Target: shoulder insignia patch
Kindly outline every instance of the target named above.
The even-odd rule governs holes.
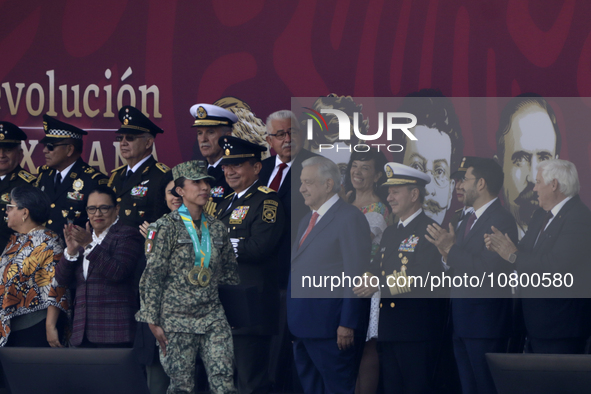
[[[262,220],[268,223],[275,223],[276,219],[278,202],[271,200],[265,200],[264,203],[263,207]]]
[[[170,168],[164,164],[159,162],[157,162],[156,165],[156,167],[164,173],[170,171]]]
[[[107,184],[108,186],[109,180],[105,178],[106,179],[102,179],[98,181],[99,186],[100,185],[103,185]]]
[[[30,183],[37,179],[36,178],[35,176],[24,170],[20,170],[22,171],[19,171],[18,176],[24,180],[29,183]]]
[[[268,187],[264,186],[260,186],[259,185],[258,190],[267,194],[272,192],[274,193],[276,192],[272,189]]]
[[[87,174],[92,174],[96,172],[96,171],[93,167],[90,167],[86,168],[84,172]]]
[[[123,165],[119,167],[112,170],[111,172],[114,173],[125,167],[127,167],[127,164],[126,164],[124,165]]]

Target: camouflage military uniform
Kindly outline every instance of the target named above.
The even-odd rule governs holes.
[[[209,267],[211,271],[211,281],[207,287],[191,284],[187,276],[194,265],[195,257],[192,241],[177,211],[173,211],[149,226],[146,244],[147,265],[140,282],[141,309],[136,315],[136,320],[161,326],[169,342],[166,357],[161,354],[160,359],[166,373],[170,376],[171,380],[167,393],[194,393],[194,381],[195,358],[198,353],[206,366],[211,393],[235,393],[233,382],[233,348],[231,332],[218,296],[218,284],[239,284],[236,259],[225,226],[218,220],[206,215],[212,243],[212,251]],[[196,224],[197,232],[201,237],[200,227]]]

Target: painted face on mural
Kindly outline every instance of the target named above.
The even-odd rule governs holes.
[[[538,164],[543,161],[558,157],[556,150],[556,136],[553,125],[546,111],[536,103],[521,108],[513,115],[509,131],[504,137],[504,154],[502,158],[496,158],[501,161],[505,176],[504,181],[504,200],[520,226],[525,229],[533,213],[539,206],[537,196],[534,190]]]
[[[428,174],[431,178],[431,182],[426,185],[426,195],[423,208],[428,216],[440,224],[441,224],[450,205],[455,184],[454,180],[450,179],[451,172],[450,168],[452,147],[449,135],[436,129],[420,125],[410,130],[418,139],[414,141],[407,139],[403,163],[404,164]]]

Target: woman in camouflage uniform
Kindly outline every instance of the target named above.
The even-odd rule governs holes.
[[[233,347],[231,331],[218,295],[218,285],[239,283],[236,259],[224,225],[220,221],[205,213],[203,207],[210,197],[209,177],[203,162],[192,161],[180,164],[173,168],[175,191],[183,200],[183,204],[179,209],[168,214],[149,226],[145,247],[147,265],[140,282],[141,309],[136,316],[137,321],[148,323],[160,346],[160,360],[171,381],[167,393],[194,393],[195,356],[200,355],[207,372],[211,393],[234,393],[233,374]]]

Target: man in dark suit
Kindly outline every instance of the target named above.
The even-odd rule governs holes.
[[[487,247],[509,262],[515,264],[519,274],[525,274],[532,278],[535,273],[542,279],[548,272],[553,281],[555,274],[565,275],[571,273],[574,283],[572,287],[560,286],[556,287],[530,286],[520,288],[522,298],[523,314],[531,351],[535,353],[568,354],[579,354],[584,352],[586,340],[590,333],[590,318],[588,281],[581,278],[589,278],[590,273],[588,260],[591,255],[591,211],[581,200],[578,193],[580,189],[578,175],[574,164],[564,160],[553,159],[539,163],[534,190],[537,194],[540,207],[534,214],[528,226],[528,230],[517,246],[496,227],[486,240]],[[563,298],[543,298],[559,296]]]
[[[318,156],[304,160],[301,176],[301,192],[307,205],[313,210],[302,219],[292,253],[292,272],[288,283],[287,314],[289,329],[296,338],[293,344],[296,367],[305,393],[354,393],[361,349],[365,342],[369,312],[369,304],[366,299],[356,298],[350,283],[332,289],[329,285],[318,287],[311,286],[312,277],[316,280],[329,276],[335,278],[361,276],[368,266],[371,252],[371,234],[368,223],[361,211],[340,199],[337,193],[340,188],[340,172],[336,164],[324,157]]]
[[[235,354],[237,387],[239,394],[256,393],[269,393],[268,365],[271,336],[277,333],[278,324],[279,296],[277,277],[277,251],[285,223],[284,209],[276,191],[259,184],[258,177],[261,167],[261,154],[266,148],[232,136],[222,136],[218,142],[224,153],[221,163],[228,185],[235,191],[218,205],[216,217],[226,225],[237,258],[240,281],[239,289],[245,289],[244,293],[236,292],[228,299],[221,298],[227,315],[231,316],[233,308],[245,305],[242,314],[246,315],[242,321],[229,321],[233,328],[234,354]]]
[[[120,219],[123,224],[137,228],[145,221],[152,223],[169,211],[164,198],[166,185],[169,180],[164,176],[170,169],[165,165],[156,161],[152,155],[154,140],[157,134],[164,132],[151,121],[139,110],[131,106],[123,106],[118,114],[121,125],[116,138],[120,145],[121,156],[127,161],[127,165],[122,166],[112,171],[108,184],[117,194],[117,200],[120,206]]]
[[[88,219],[86,211],[86,203],[89,192],[96,187],[108,183],[105,175],[97,171],[82,160],[81,156],[83,149],[83,136],[89,133],[72,125],[62,122],[47,115],[43,115],[43,122],[45,137],[40,141],[44,146],[43,152],[47,163],[38,169],[38,176],[34,185],[46,193],[51,201],[51,209],[50,218],[47,223],[47,227],[54,231],[59,235],[63,236],[64,225],[70,223],[84,228]]]
[[[427,229],[429,233],[428,240],[436,245],[449,266],[454,270],[454,276],[482,277],[491,274],[496,278],[501,273],[508,275],[511,271],[510,264],[493,252],[486,249],[484,235],[491,232],[491,226],[501,229],[513,240],[517,241],[517,227],[514,219],[510,213],[502,207],[497,197],[503,183],[503,173],[501,167],[491,159],[478,159],[467,170],[462,183],[465,204],[473,206],[475,212],[462,222],[456,233],[451,224],[448,232],[437,225],[430,225]],[[484,353],[505,352],[511,331],[511,287],[492,288],[483,284],[482,288],[476,287],[451,287],[451,298],[454,349],[463,393],[497,393]]]
[[[474,212],[473,206],[465,206],[464,193],[462,186],[462,182],[467,170],[478,157],[464,156],[460,164],[460,167],[450,177],[455,180],[455,185],[456,197],[459,203],[462,204],[462,208],[455,211],[450,221],[454,230],[457,230],[463,220]]]
[[[207,213],[214,215],[218,204],[222,202],[224,198],[233,192],[233,190],[226,181],[221,163],[222,157],[224,153],[218,142],[219,138],[223,136],[230,136],[232,133],[232,126],[238,122],[238,118],[233,112],[215,105],[207,104],[196,104],[191,107],[190,112],[195,119],[194,123],[192,127],[196,128],[198,145],[200,153],[208,161],[208,174],[216,179],[211,182],[211,198],[204,208]]]
[[[387,289],[382,295],[380,306],[378,345],[381,371],[385,392],[418,393],[435,392],[433,379],[437,358],[441,345],[441,336],[444,330],[446,299],[438,298],[427,287],[423,288],[408,282],[410,276],[420,277],[424,280],[430,275],[440,276],[442,270],[441,257],[436,247],[425,239],[428,225],[437,223],[426,215],[422,208],[425,196],[425,185],[431,181],[430,177],[421,171],[398,163],[387,163],[386,168],[387,180],[381,187],[388,187],[388,200],[393,212],[399,219],[398,223],[387,228],[382,238],[380,249],[373,263],[381,272],[377,274],[382,289]]]
[[[4,218],[6,206],[10,201],[10,193],[13,188],[29,184],[37,179],[36,177],[23,169],[20,165],[23,156],[23,152],[21,146],[21,141],[27,141],[27,135],[18,127],[10,122],[0,121],[0,215]],[[13,232],[8,226],[6,220],[0,220],[0,250],[4,250],[7,243]]]

